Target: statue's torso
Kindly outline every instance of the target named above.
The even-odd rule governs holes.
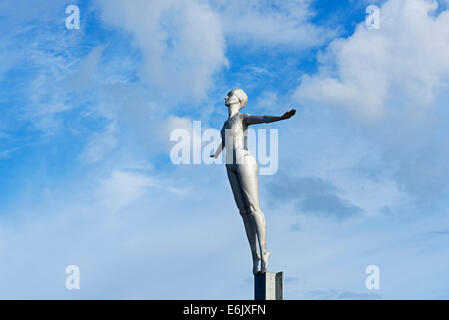
[[[243,160],[251,160],[246,158],[251,158],[255,160],[251,154],[248,148],[247,133],[248,126],[244,123],[243,119],[243,115],[241,113],[237,113],[225,122],[221,131],[221,137],[224,142],[225,140],[225,146],[228,160],[230,155],[232,155],[233,163],[241,164]]]

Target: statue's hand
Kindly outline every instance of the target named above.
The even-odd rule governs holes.
[[[283,120],[288,119],[295,115],[296,113],[296,109],[292,109],[290,110],[285,113],[281,117]]]

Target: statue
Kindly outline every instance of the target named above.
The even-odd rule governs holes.
[[[259,206],[258,175],[258,166],[257,162],[248,149],[247,140],[247,130],[250,125],[262,123],[268,123],[288,119],[295,115],[296,110],[292,109],[281,116],[256,116],[238,112],[247,104],[248,98],[245,92],[241,89],[237,88],[229,91],[225,99],[225,104],[228,108],[228,118],[225,122],[221,131],[222,142],[212,157],[217,158],[225,147],[226,149],[226,165],[227,175],[229,180],[236,204],[243,220],[246,233],[251,249],[253,264],[253,274],[266,273],[270,254],[266,247],[266,227],[264,215]],[[258,242],[260,253],[258,251],[257,244]],[[259,261],[261,265],[259,269]]]

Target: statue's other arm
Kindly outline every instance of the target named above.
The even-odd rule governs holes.
[[[218,147],[214,155],[209,156],[211,157],[216,158],[218,158],[218,157],[222,151],[224,147],[224,141],[222,141],[222,142]]]
[[[291,110],[285,113],[281,116],[274,116],[266,115],[260,116],[245,114],[243,114],[244,118],[243,119],[246,124],[249,125],[264,123],[269,123],[288,119],[292,117],[296,112],[296,109],[291,109]]]

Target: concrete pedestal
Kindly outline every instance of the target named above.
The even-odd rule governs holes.
[[[265,273],[260,273],[255,276],[255,300],[283,300],[283,272],[269,272]]]

